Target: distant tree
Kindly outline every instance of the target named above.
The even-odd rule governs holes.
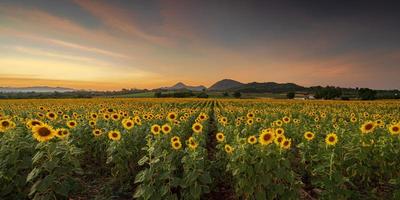
[[[209,96],[206,92],[202,92],[198,94],[197,97],[200,98],[208,98]]]
[[[154,97],[159,98],[162,96],[162,92],[159,91],[154,93]]]
[[[242,94],[238,91],[237,91],[235,92],[234,92],[233,96],[236,98],[240,98]]]
[[[372,100],[376,99],[377,92],[374,90],[367,88],[363,88],[359,89],[358,93],[358,97],[363,100]]]
[[[294,99],[295,96],[295,92],[288,92],[286,96],[287,96],[288,99]]]
[[[332,99],[340,97],[342,94],[342,90],[340,88],[336,88],[331,86],[326,86],[328,87],[318,87],[314,88],[315,90],[315,98],[320,99]]]
[[[229,97],[229,93],[228,92],[224,92],[223,95],[225,97]]]

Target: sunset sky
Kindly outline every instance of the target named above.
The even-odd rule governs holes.
[[[400,5],[386,1],[376,1],[369,3],[362,1],[250,1],[245,0],[209,1],[170,0],[152,1],[100,1],[28,0],[24,1],[10,0],[1,0],[0,5],[0,87],[9,86],[37,86],[41,85],[69,87],[79,89],[116,90],[123,88],[153,88],[172,85],[179,81],[192,85],[202,85],[209,86],[215,82],[224,78],[229,78],[244,82],[292,82],[303,86],[328,85],[351,87],[368,87],[376,89],[400,89]]]

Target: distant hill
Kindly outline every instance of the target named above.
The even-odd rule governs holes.
[[[164,90],[184,90],[197,91],[201,91],[205,89],[206,89],[206,87],[201,85],[202,86],[190,86],[183,84],[185,83],[179,82],[178,83],[170,87],[162,87],[159,89]]]
[[[306,88],[293,83],[283,83],[267,82],[261,83],[255,82],[251,82],[253,83],[249,83],[241,85],[241,86],[230,89],[232,91],[236,91],[246,93],[275,93],[290,92],[294,92],[305,91],[308,89]]]
[[[247,83],[245,84],[234,80],[228,79],[224,79],[222,80],[217,82],[211,86],[208,90],[211,91],[236,91],[246,93],[274,93],[303,91],[307,91],[309,89],[304,87],[293,83],[283,83],[267,82],[261,83],[255,82]]]
[[[223,91],[231,89],[240,87],[241,86],[246,85],[242,83],[231,79],[224,79],[222,80],[217,82],[211,86],[208,90],[213,91]]]
[[[21,92],[19,93],[37,92],[68,92],[77,91],[74,89],[61,87],[57,87],[39,86],[36,86],[32,87],[0,87],[0,92],[7,93],[16,93]]]

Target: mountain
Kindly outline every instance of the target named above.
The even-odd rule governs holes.
[[[35,92],[68,92],[77,91],[74,89],[61,87],[57,87],[39,86],[36,86],[32,87],[0,87],[0,92],[7,93],[13,93],[18,92],[22,93]]]
[[[283,83],[267,82],[261,83],[255,82],[251,82],[253,83],[248,83],[238,87],[233,88],[230,90],[246,93],[277,93],[288,92],[305,91],[308,89],[306,88],[293,83]]]
[[[231,79],[224,79],[222,80],[217,82],[212,85],[208,90],[213,91],[219,91],[228,90],[234,88],[240,87],[244,85],[246,85],[242,83]]]
[[[217,82],[211,86],[208,90],[211,91],[229,91],[231,92],[236,91],[246,93],[275,93],[302,91],[306,91],[309,89],[293,83],[282,83],[268,82],[258,83],[260,82],[242,83],[234,80],[228,79],[224,79],[222,80]]]
[[[201,91],[207,88],[201,85],[199,86],[190,86],[183,84],[185,83],[179,82],[178,83],[170,87],[162,87],[159,89],[166,90],[186,90],[197,91]]]

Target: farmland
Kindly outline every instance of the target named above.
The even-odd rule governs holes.
[[[0,100],[0,199],[208,199],[400,199],[400,101],[307,101],[254,99],[250,100],[232,99],[153,99],[149,98],[131,99],[118,98],[82,99]]]

